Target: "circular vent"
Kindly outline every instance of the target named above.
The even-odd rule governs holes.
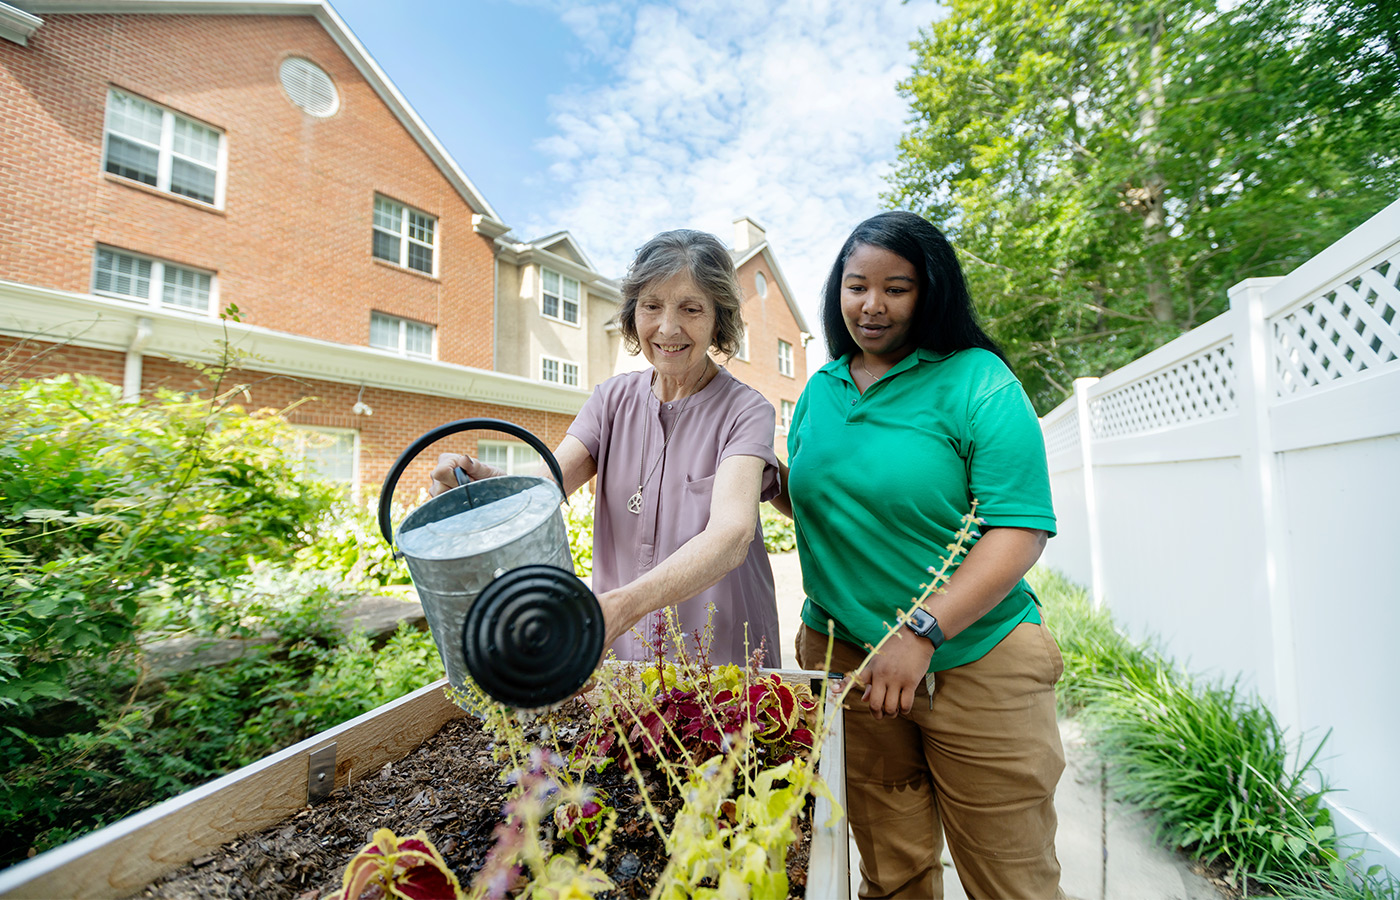
[[[338,93],[329,75],[312,61],[298,57],[290,57],[283,62],[280,68],[280,79],[285,92],[292,103],[314,117],[327,117],[335,113],[338,108]]]

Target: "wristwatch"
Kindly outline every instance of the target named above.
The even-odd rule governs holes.
[[[917,635],[928,639],[936,652],[946,640],[936,617],[921,608],[917,608],[911,614],[906,623],[912,632]]]

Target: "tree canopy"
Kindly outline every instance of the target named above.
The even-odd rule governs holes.
[[[1067,396],[1074,377],[1105,374],[1226,309],[1226,288],[1247,277],[1284,274],[1400,196],[1400,5],[1378,0],[1258,0],[1239,4],[1206,0],[949,0],[947,16],[923,30],[914,47],[918,60],[902,88],[912,111],[886,202],[919,213],[948,232],[961,255],[979,310],[1042,413]]]

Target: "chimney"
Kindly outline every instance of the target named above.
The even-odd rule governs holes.
[[[766,241],[766,230],[747,216],[734,221],[734,251],[743,252],[760,243]]]

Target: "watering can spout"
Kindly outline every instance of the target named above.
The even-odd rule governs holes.
[[[443,425],[421,436],[402,453],[389,472],[380,494],[379,525],[385,538],[407,565],[452,687],[465,691],[469,680],[498,702],[518,708],[543,708],[568,698],[585,685],[603,651],[604,622],[595,594],[575,575],[562,513],[562,473],[552,453],[535,435],[511,423],[493,419],[465,419]],[[513,475],[467,482],[436,496],[408,514],[394,535],[390,517],[394,487],[406,468],[423,450],[442,438],[469,430],[496,430],[522,439],[540,454],[555,479]]]

